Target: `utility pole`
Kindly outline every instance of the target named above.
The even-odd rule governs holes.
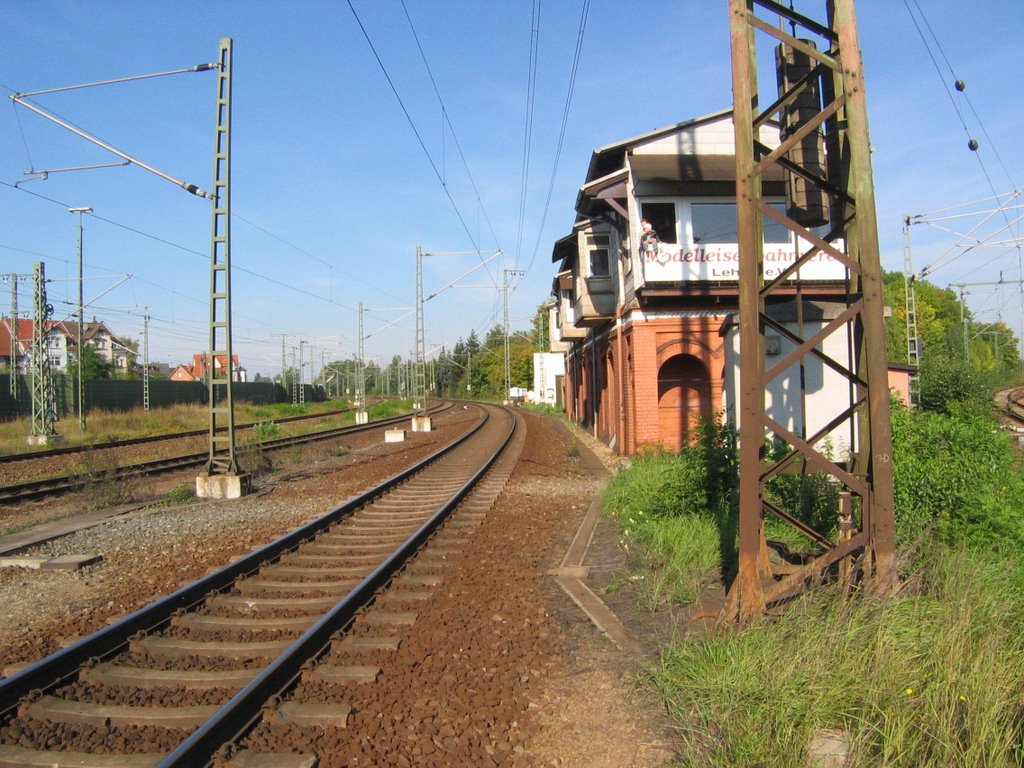
[[[287,368],[286,359],[286,338],[288,334],[280,333],[272,333],[271,336],[281,336],[281,385],[286,393],[290,390],[286,375]]]
[[[503,292],[503,320],[504,342],[504,385],[503,402],[507,403],[510,397],[511,383],[510,356],[510,347],[509,338],[510,334],[508,300],[509,276],[524,276],[525,272],[521,270],[504,269]]]
[[[823,4],[825,20],[815,20],[772,0],[729,0],[733,83],[740,269],[740,458],[739,563],[723,616],[744,621],[764,611],[765,607],[794,595],[835,564],[858,562],[869,585],[883,592],[894,580],[894,502],[884,309],[868,133],[864,75],[851,0],[829,0]],[[849,381],[850,402],[835,404],[835,413],[816,434],[800,437],[783,428],[768,412],[765,391],[787,369],[812,357]],[[808,470],[830,477],[840,491],[859,499],[860,526],[838,543],[807,526],[768,499],[766,485],[775,475]],[[769,299],[793,299],[790,280],[801,267],[824,255],[842,264],[848,288],[841,315],[806,338],[803,326],[796,332],[768,314]],[[809,536],[824,551],[794,572],[775,578],[768,555],[762,518],[768,512]],[[808,244],[794,264],[772,280],[764,281],[763,216],[773,217]],[[778,92],[759,97],[757,31],[777,40]],[[773,210],[762,193],[762,177],[775,169],[790,180],[786,215]],[[846,424],[854,437],[852,461],[842,464],[830,455],[827,437]],[[766,370],[765,335],[768,330],[790,340],[794,349]],[[791,450],[779,461],[767,461],[762,453],[768,435],[783,441]],[[824,353],[823,342],[834,334],[850,352],[846,361]],[[781,126],[779,147],[772,149],[761,143],[761,131],[774,121]],[[823,239],[809,228],[830,222],[833,228]],[[825,53],[805,37],[822,40]],[[798,312],[804,298],[796,292]]]
[[[300,386],[299,379],[300,370],[296,364],[296,347],[292,346],[291,351],[292,365],[293,373],[291,379],[292,404],[297,405],[299,401],[299,390]]]
[[[196,196],[213,202],[211,214],[211,242],[209,356],[212,369],[208,377],[209,423],[209,455],[204,474],[196,479],[197,496],[234,498],[245,494],[249,480],[239,469],[235,454],[232,378],[230,272],[230,143],[232,55],[233,44],[231,38],[220,38],[218,61],[170,71],[60,87],[28,93],[13,93],[9,98],[14,102],[122,159],[122,163],[85,166],[32,172],[44,177],[49,172],[82,170],[132,164],[153,174]],[[214,193],[207,193],[195,184],[176,178],[106,143],[48,112],[29,100],[33,96],[161,76],[216,71],[218,78],[213,166]],[[226,361],[221,376],[217,376],[215,360],[222,353]],[[224,352],[219,349],[218,336],[224,334]]]
[[[45,266],[43,262],[36,262],[34,269],[33,341],[31,361],[32,377],[32,422],[31,433],[27,440],[30,445],[45,445],[60,442],[60,437],[56,432],[54,425],[56,414],[50,362],[47,345],[46,323],[52,313],[52,308],[47,302],[45,282]]]
[[[92,207],[71,207],[67,211],[78,214],[78,229],[77,252],[78,274],[78,319],[76,339],[76,352],[78,360],[77,371],[77,396],[79,427],[81,432],[85,433],[86,427],[84,400],[83,365],[84,313],[83,268],[83,214],[92,212]]]
[[[965,360],[969,360],[969,335],[966,314],[965,296],[966,296],[965,288],[974,287],[1024,286],[1024,280],[1019,279],[1015,280],[1005,280],[1001,279],[997,281],[989,281],[954,283],[950,283],[950,288],[960,288],[961,318],[964,352]]]

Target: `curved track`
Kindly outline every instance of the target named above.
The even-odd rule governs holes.
[[[0,749],[0,766],[203,766],[218,756],[235,766],[314,766],[316,757],[296,753],[303,743],[303,728],[344,729],[351,706],[349,684],[376,676],[374,659],[398,647],[401,633],[416,622],[415,606],[438,580],[434,572],[482,518],[512,472],[524,430],[515,430],[516,418],[508,409],[488,407],[474,428],[459,441],[302,528],[0,682],[0,709],[6,717]],[[250,741],[240,746],[239,737],[252,730]]]
[[[1024,388],[1016,388],[999,393],[996,395],[1005,395],[1005,411],[1007,416],[1018,426],[1024,426]]]

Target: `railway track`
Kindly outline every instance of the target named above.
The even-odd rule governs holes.
[[[1024,388],[1016,388],[1005,392],[1005,403],[1006,415],[1011,419],[1019,426],[1024,426]]]
[[[441,581],[444,565],[483,517],[510,475],[524,437],[511,410],[488,407],[472,430],[454,444],[286,536],[0,682],[0,766],[200,766],[213,764],[291,768],[316,765],[317,756],[308,752],[309,728],[341,738],[351,710],[359,707],[358,692],[375,679],[381,658],[397,649],[404,634],[415,631],[416,608]]]
[[[96,482],[98,478],[90,474],[79,473],[0,486],[0,505],[35,499],[82,489]],[[102,473],[102,481],[107,482],[155,475],[205,464],[209,456],[208,450],[177,456],[166,457],[109,468]],[[410,415],[406,415],[373,421],[363,425],[355,425],[263,441],[258,445],[262,450],[273,451],[319,441],[332,439],[399,424],[408,420]],[[444,403],[430,412],[435,412],[450,407],[451,403]],[[173,435],[174,439],[186,435]]]
[[[202,437],[208,435],[208,428],[195,430],[110,441],[95,444],[57,447],[7,454],[0,454],[0,464],[11,464],[19,462],[37,460],[62,456],[72,456],[92,451],[122,448],[193,437]],[[293,423],[307,420],[348,414],[354,412],[354,407],[317,413],[272,419],[277,424]],[[240,431],[253,428],[258,422],[236,425],[236,430]]]

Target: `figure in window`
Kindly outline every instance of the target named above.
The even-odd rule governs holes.
[[[640,252],[641,258],[647,261],[651,261],[656,260],[658,248],[660,241],[656,232],[648,220],[641,220],[641,232],[639,240]]]

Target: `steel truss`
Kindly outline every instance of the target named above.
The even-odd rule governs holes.
[[[819,22],[770,0],[730,0],[740,264],[740,489],[738,573],[730,589],[724,618],[745,620],[764,611],[767,606],[794,595],[836,565],[842,575],[859,562],[861,575],[882,587],[891,579],[894,542],[891,443],[882,285],[868,135],[864,81],[852,0],[824,1],[826,21]],[[790,366],[812,359],[838,373],[849,382],[850,401],[837,404],[835,415],[815,435],[795,435],[767,413],[765,392],[770,383]],[[791,275],[824,252],[846,269],[845,311],[812,334],[797,333],[768,316],[767,303],[792,291]],[[840,533],[838,542],[812,530],[766,498],[767,483],[784,472],[809,472],[828,476],[841,488]],[[767,170],[780,167],[789,175],[791,191],[799,186],[807,195],[823,195],[832,225],[827,236],[819,237],[791,216],[809,220],[792,199],[785,215],[772,208],[762,196],[762,178]],[[816,542],[822,554],[778,574],[769,560],[763,520],[767,512],[793,525]],[[807,61],[806,71],[784,82],[765,110],[758,112],[758,31],[781,43],[780,56],[796,54]],[[767,214],[812,246],[778,277],[765,281],[762,222]],[[829,432],[848,424],[853,438],[849,461],[836,461],[823,443]],[[794,348],[766,371],[764,350],[766,329],[789,340]],[[837,360],[822,351],[822,342],[835,333],[849,339],[848,360]],[[759,141],[760,129],[775,119],[782,126],[780,146],[772,150]],[[823,167],[802,162],[809,144],[823,137],[827,160]],[[768,460],[764,447],[769,436],[783,441],[790,450],[781,460]],[[821,41],[821,51],[807,38]]]
[[[34,266],[34,280],[33,335],[31,360],[32,416],[31,437],[45,442],[55,438],[56,405],[47,337],[46,324],[53,312],[52,306],[47,303],[45,264],[37,261]]]
[[[234,363],[232,349],[231,313],[230,178],[232,64],[232,38],[221,38],[219,46],[215,136],[213,166],[213,203],[211,219],[210,305],[208,379],[209,415],[209,458],[205,468],[206,475],[238,475],[241,471],[236,457],[233,394]],[[217,359],[223,360],[224,364],[218,368]]]

